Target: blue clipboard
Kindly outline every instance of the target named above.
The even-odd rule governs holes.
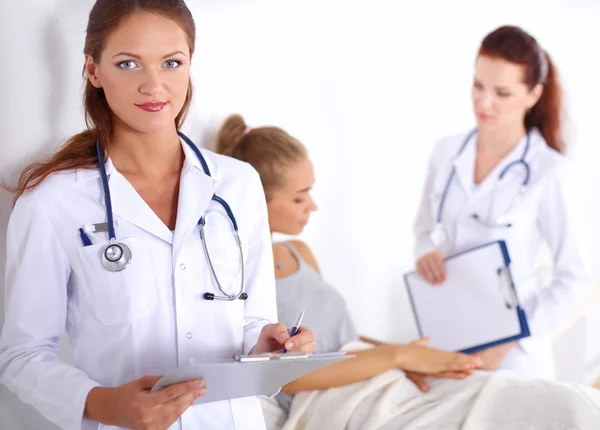
[[[484,244],[464,251],[445,258],[447,273],[447,281],[440,286],[431,286],[414,271],[404,274],[404,280],[420,337],[431,336],[431,347],[468,353],[472,353],[531,336],[526,315],[519,303],[517,292],[510,269],[511,260],[505,241],[500,240]]]

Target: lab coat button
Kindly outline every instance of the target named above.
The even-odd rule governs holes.
[[[180,269],[182,270],[186,270],[186,268],[185,264],[181,263],[180,265]]]
[[[188,332],[186,335],[187,339],[191,339],[192,337],[192,333]]]

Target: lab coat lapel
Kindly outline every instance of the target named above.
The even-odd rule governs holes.
[[[473,190],[476,147],[475,143],[472,138],[463,150],[454,160],[455,175],[457,180],[467,196],[470,195]]]
[[[173,258],[176,259],[179,252],[190,233],[197,229],[197,223],[208,207],[217,187],[217,181],[213,178],[204,173],[200,164],[195,158],[193,152],[187,150],[184,145],[186,153],[186,161],[183,168],[181,176],[177,217],[176,226],[173,243]]]
[[[113,213],[153,235],[169,243],[172,243],[173,234],[137,192],[127,179],[113,168],[111,168],[112,172],[109,179],[109,185],[112,201],[112,205]],[[116,227],[116,235],[119,239],[119,231]]]

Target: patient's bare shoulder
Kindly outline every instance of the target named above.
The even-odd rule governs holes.
[[[316,272],[320,274],[320,270],[315,258],[312,252],[308,246],[304,242],[297,240],[292,240],[288,242],[296,249],[296,250],[303,260],[311,266]]]

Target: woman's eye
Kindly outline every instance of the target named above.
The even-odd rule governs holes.
[[[131,60],[128,60],[118,63],[118,67],[122,68],[123,69],[132,69],[136,67],[137,65]]]
[[[181,61],[175,60],[169,60],[165,62],[166,67],[169,68],[175,68],[179,67],[182,63]]]

